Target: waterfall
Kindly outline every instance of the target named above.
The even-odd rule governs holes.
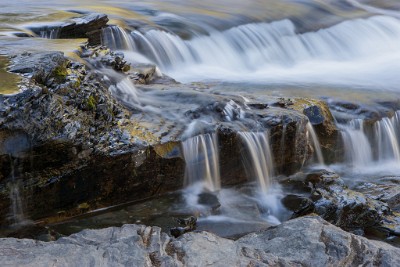
[[[185,186],[189,186],[198,183],[202,183],[205,188],[211,191],[215,191],[221,188],[219,165],[218,143],[216,134],[206,134],[200,135],[185,140],[182,144],[183,155],[186,163],[185,180]]]
[[[339,125],[341,132],[344,145],[346,159],[353,167],[364,167],[368,166],[373,162],[377,162],[392,161],[400,163],[400,114],[398,110],[392,118],[383,118],[374,123],[371,132],[364,128],[364,121],[361,119],[356,119],[352,120],[345,125]]]
[[[350,121],[347,125],[340,125],[342,138],[343,140],[346,160],[354,167],[361,167],[366,166],[372,162],[372,150],[371,145],[365,133],[364,134],[363,120],[359,119],[355,119]]]
[[[273,174],[273,162],[270,145],[269,144],[269,136],[267,132],[239,132],[239,135],[244,142],[247,154],[243,157],[248,161],[247,172],[254,176],[254,178],[257,182],[261,189],[262,193],[266,194],[270,188],[272,181],[271,181]]]
[[[157,29],[152,29],[144,32],[137,30],[128,33],[123,29],[115,26],[103,31],[103,44],[110,46],[114,49],[123,49],[132,51],[142,55],[159,66],[162,71],[177,79],[185,81],[190,81],[201,78],[207,78],[234,81],[302,82],[313,83],[322,82],[335,84],[342,83],[347,85],[360,84],[370,87],[378,84],[382,87],[381,81],[384,76],[386,86],[396,88],[399,81],[393,70],[398,66],[400,34],[400,21],[392,17],[386,16],[377,16],[369,18],[349,20],[315,32],[297,33],[294,23],[288,19],[267,23],[251,23],[238,26],[222,31],[208,29],[208,34],[198,34],[186,41],[173,33]],[[377,69],[377,61],[381,63]],[[348,75],[350,70],[353,75]]]
[[[11,155],[9,156],[11,167],[11,171],[10,176],[11,180],[9,184],[10,196],[9,194],[11,204],[10,205],[10,213],[9,220],[11,221],[11,225],[14,226],[19,226],[23,224],[26,220],[25,219],[23,208],[23,203],[20,192],[20,185],[19,181],[16,177],[15,171],[16,163],[17,159],[14,160]]]
[[[324,165],[324,161],[322,153],[320,144],[317,136],[315,132],[313,127],[309,121],[306,125],[308,139],[311,139],[313,146],[315,154],[316,154],[319,165]]]
[[[388,160],[393,159],[400,162],[400,152],[399,141],[397,132],[400,126],[398,119],[398,112],[396,115],[390,119],[391,118],[383,118],[375,123],[374,128],[379,160]]]
[[[46,29],[42,31],[40,31],[40,36],[41,38],[52,39],[58,39],[60,36],[60,27],[56,27],[51,29]]]

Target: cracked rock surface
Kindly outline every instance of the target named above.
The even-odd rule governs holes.
[[[278,226],[262,231],[249,234],[235,241],[219,237],[207,232],[192,232],[175,239],[162,232],[159,227],[148,227],[141,225],[125,225],[119,228],[114,227],[97,230],[87,230],[53,242],[43,242],[26,239],[0,239],[0,260],[3,266],[400,266],[400,249],[379,241],[374,241],[348,233],[316,216],[308,216],[288,221]]]

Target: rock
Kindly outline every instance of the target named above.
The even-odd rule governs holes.
[[[357,266],[361,265],[376,266],[396,266],[400,264],[400,249],[378,241],[370,240],[343,231],[318,217],[310,216],[286,222],[281,225],[247,235],[235,241],[219,237],[207,232],[193,232],[187,233],[176,239],[170,237],[164,233],[157,227],[148,227],[141,225],[125,225],[120,228],[114,227],[97,230],[86,230],[68,237],[63,237],[56,241],[44,242],[25,239],[0,239],[0,260],[4,266],[48,266],[55,263],[59,266],[196,266],[329,266]]]
[[[12,96],[4,96],[4,106],[0,111],[7,114],[0,125],[0,132],[19,132],[27,135],[30,147],[24,155],[16,155],[11,160],[6,152],[0,155],[0,165],[2,176],[0,180],[0,224],[4,222],[10,206],[9,190],[6,185],[9,180],[11,162],[17,162],[20,172],[21,194],[26,201],[26,216],[33,220],[59,220],[82,213],[88,209],[77,209],[78,203],[87,203],[91,210],[158,195],[182,188],[185,166],[182,156],[181,141],[198,134],[215,133],[219,138],[221,184],[225,186],[249,181],[242,159],[243,143],[238,134],[243,129],[250,131],[265,131],[270,133],[273,154],[278,156],[273,159],[278,173],[290,174],[299,170],[310,156],[310,141],[307,137],[305,126],[308,120],[299,106],[298,110],[277,107],[261,108],[263,104],[267,105],[277,99],[261,96],[252,100],[257,106],[247,106],[242,97],[234,95],[220,95],[210,92],[203,85],[163,84],[149,84],[118,90],[108,90],[130,75],[123,72],[117,73],[113,70],[94,70],[90,68],[105,59],[122,63],[122,55],[111,51],[105,47],[84,47],[82,56],[91,63],[87,66],[66,60],[61,53],[44,52],[21,55],[13,58],[14,70],[36,77],[42,77],[42,83],[26,83],[29,89]],[[200,201],[209,201],[213,213],[220,204],[214,199],[200,196]],[[132,99],[126,97],[133,91],[139,95],[138,105],[128,105]],[[54,74],[62,66],[63,79],[58,79]],[[63,218],[51,216],[61,210],[65,211]],[[146,67],[151,75],[156,68],[151,65]],[[23,67],[22,61],[29,58],[33,61]],[[1,147],[0,151],[7,151]]]
[[[397,183],[393,183],[387,182],[383,184],[378,184],[367,182],[356,187],[355,190],[364,194],[368,197],[377,200],[387,203],[388,205],[393,211],[400,212],[400,185]]]
[[[303,112],[308,117],[311,124],[314,125],[318,125],[323,123],[325,119],[322,113],[322,109],[317,106],[312,106],[305,108]]]
[[[371,229],[379,229],[383,230],[387,233],[397,235],[397,229],[400,229],[400,222],[397,215],[391,211],[388,205],[381,201],[370,198],[363,194],[352,190],[346,187],[343,180],[337,174],[327,171],[321,170],[307,175],[303,183],[309,185],[312,191],[308,197],[313,203],[313,205],[305,205],[307,208],[295,210],[293,217],[300,216],[314,212],[331,223],[348,231]],[[304,199],[303,203],[307,203]]]
[[[331,112],[327,103],[323,101],[319,100],[309,99],[297,99],[294,104],[294,109],[301,111],[306,115],[313,127],[317,135],[321,148],[325,163],[332,163],[341,161],[343,156],[343,152],[341,150],[341,141],[340,134],[336,126],[335,120]]]
[[[55,79],[55,81],[59,82],[63,82],[67,76],[67,72],[66,68],[69,61],[65,58],[62,52],[39,52],[32,54],[22,54],[17,57],[13,59],[13,63],[10,67],[9,71],[15,73],[26,74],[30,76],[37,82],[43,85],[48,85],[48,82]]]
[[[131,68],[130,74],[130,78],[134,80],[136,82],[134,83],[143,84],[149,84],[154,78],[158,76],[156,73],[156,66],[152,64],[134,64]]]
[[[108,18],[106,14],[93,13],[80,17],[71,19],[64,23],[57,25],[51,25],[44,27],[36,27],[30,29],[38,35],[54,39],[58,38],[60,39],[83,38],[88,38],[88,42],[92,45],[96,45],[101,43],[101,29],[107,26]]]

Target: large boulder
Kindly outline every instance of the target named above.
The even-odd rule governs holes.
[[[362,265],[375,266],[398,266],[400,262],[400,249],[378,241],[369,240],[343,231],[318,217],[310,216],[292,220],[271,228],[245,236],[235,241],[219,237],[207,232],[192,232],[175,239],[160,231],[159,227],[148,227],[140,225],[125,225],[120,228],[113,227],[99,230],[86,230],[68,237],[62,238],[54,242],[44,242],[26,239],[0,239],[0,260],[3,266],[47,266],[51,265],[64,266],[211,266],[358,266]]]

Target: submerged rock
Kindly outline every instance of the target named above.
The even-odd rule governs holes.
[[[68,237],[61,238],[54,242],[44,242],[25,239],[0,239],[0,250],[8,253],[0,253],[0,261],[7,266],[47,266],[56,262],[58,266],[80,266],[84,265],[97,266],[101,265],[138,266],[274,266],[352,266],[356,265],[383,266],[396,266],[400,264],[400,249],[378,241],[369,240],[343,231],[318,217],[310,216],[285,222],[281,225],[247,235],[235,241],[219,237],[207,232],[193,232],[185,234],[176,239],[170,237],[157,227],[148,227],[140,225],[125,225],[120,228],[113,227],[99,230],[86,230]]]

